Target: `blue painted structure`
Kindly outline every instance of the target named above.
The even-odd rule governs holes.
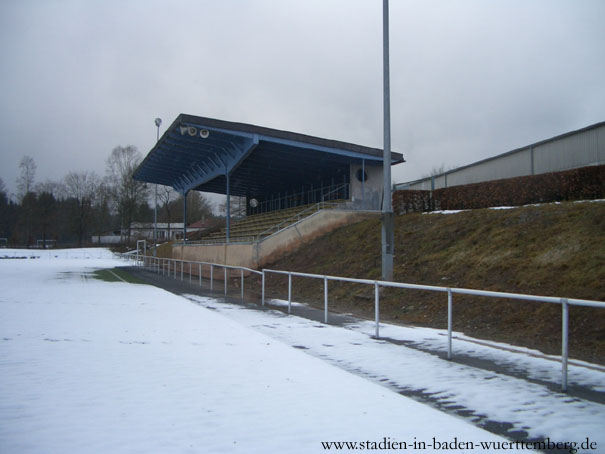
[[[189,115],[180,114],[155,145],[135,172],[134,179],[172,187],[183,195],[192,190],[244,197],[262,202],[278,195],[298,191],[302,188],[318,188],[333,182],[346,183],[350,180],[351,165],[382,166],[383,150],[348,143],[252,125]],[[404,162],[401,153],[391,153],[392,164]]]

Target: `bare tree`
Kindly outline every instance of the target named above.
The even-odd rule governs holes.
[[[92,211],[95,204],[98,189],[101,183],[101,179],[96,173],[86,171],[81,173],[69,172],[64,179],[66,194],[67,198],[72,198],[76,203],[77,222],[78,246],[81,247],[92,217]]]
[[[36,169],[37,167],[34,160],[29,156],[25,155],[21,160],[19,165],[20,169],[20,175],[17,179],[17,185],[19,193],[19,198],[21,199],[27,194],[33,191]]]
[[[111,213],[116,211],[112,209],[113,201],[112,194],[107,181],[107,177],[99,180],[99,183],[96,190],[95,201],[95,209],[93,210],[92,229],[95,233],[98,239],[98,244],[101,244],[101,236],[103,232],[109,230],[113,225]]]
[[[213,213],[213,206],[209,199],[202,193],[198,191],[190,191],[187,196],[187,215],[189,222],[194,222],[212,217]]]
[[[422,174],[422,178],[426,178],[441,175],[447,172],[456,168],[458,166],[452,165],[446,165],[446,164],[442,162],[440,166],[435,166],[434,165],[429,174]]]
[[[10,214],[9,201],[9,197],[7,193],[6,187],[2,179],[0,177],[0,237],[8,238],[11,230],[12,225],[12,220]]]
[[[244,197],[230,196],[230,213],[231,217],[240,217],[245,215],[246,201]],[[225,197],[223,201],[218,205],[218,210],[221,215],[226,217],[227,211],[227,198]]]
[[[43,182],[35,184],[35,192],[38,194],[47,193],[52,195],[57,200],[62,200],[66,195],[66,190],[65,185],[61,182],[55,181],[48,179]]]
[[[134,179],[133,175],[141,160],[141,156],[136,147],[130,145],[125,147],[119,146],[113,149],[106,162],[106,171],[112,195],[115,201],[117,210],[120,216],[123,225],[127,230],[127,239],[130,243],[131,233],[131,226],[139,206],[147,201],[149,191],[145,183]]]
[[[42,234],[43,247],[46,248],[49,231],[55,223],[56,219],[57,205],[57,201],[53,194],[46,192],[42,192],[38,194],[37,200],[37,204],[35,212],[35,224],[38,228],[38,232]]]
[[[174,210],[173,207],[175,200],[177,200],[179,196],[179,193],[169,186],[162,186],[158,188],[158,197],[159,203],[162,207],[164,212],[162,217],[166,220],[167,224],[167,240],[171,239],[170,238],[170,234],[172,218]]]

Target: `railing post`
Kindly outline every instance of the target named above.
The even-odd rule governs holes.
[[[262,273],[262,288],[261,301],[261,305],[264,306],[265,304],[265,271],[263,268]]]
[[[568,325],[569,313],[568,300],[565,298],[561,298],[562,312],[562,383],[561,387],[563,392],[567,392],[568,384]]]
[[[179,262],[181,263],[181,281],[183,281],[183,277],[184,265],[184,261]]]
[[[202,286],[202,265],[200,262],[199,267],[199,284],[201,288]]]
[[[210,290],[213,290],[213,272],[214,266],[215,265],[211,264],[210,273]]]
[[[227,268],[225,265],[224,270],[224,294],[227,295]]]
[[[324,277],[324,321],[327,325],[328,321],[328,281],[327,277]]]
[[[374,283],[375,303],[375,335],[376,339],[379,339],[379,317],[380,319],[379,310],[379,286],[377,282]]]
[[[190,262],[189,265],[190,265],[189,268],[189,281],[191,285],[192,282],[192,262]]]
[[[241,277],[241,298],[243,301],[244,297],[244,270],[242,269],[240,269]]]
[[[450,288],[447,289],[448,295],[448,344],[447,359],[450,360],[452,359],[452,301],[453,297],[452,296],[452,292]]]
[[[288,273],[288,314],[291,314],[292,290],[292,274],[290,273]]]
[[[175,258],[174,263],[174,279],[178,278],[177,277],[177,262]]]

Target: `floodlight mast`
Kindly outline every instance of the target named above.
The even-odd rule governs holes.
[[[153,255],[156,256],[157,254],[157,224],[158,202],[158,186],[156,182],[155,187],[155,196],[154,219],[154,224],[153,241],[154,239],[153,248]],[[156,143],[159,142],[159,129],[162,122],[161,118],[155,118],[154,122],[157,128]]]
[[[384,187],[383,192],[382,217],[382,279],[386,281],[393,281],[394,234],[394,216],[392,208],[391,179],[391,145],[390,122],[390,87],[389,64],[389,4],[388,0],[383,0],[383,103],[384,125],[383,176]]]

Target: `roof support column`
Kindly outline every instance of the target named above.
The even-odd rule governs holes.
[[[187,216],[187,198],[188,192],[184,192],[183,194],[183,243],[187,242],[186,241],[187,227],[186,228]]]
[[[226,172],[226,228],[226,243],[230,243],[230,177],[229,172]]]
[[[365,159],[362,159],[362,207],[365,208],[365,174]]]

